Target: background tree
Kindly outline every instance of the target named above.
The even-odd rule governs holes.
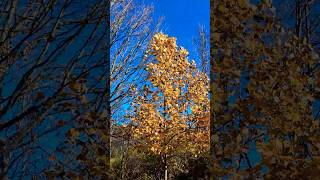
[[[110,25],[111,31],[110,35],[111,41],[111,54],[110,58],[111,82],[111,113],[112,117],[111,136],[112,156],[111,163],[114,164],[113,170],[117,171],[113,178],[120,178],[125,179],[130,177],[134,179],[139,177],[132,174],[138,175],[143,173],[147,170],[142,167],[143,162],[139,161],[138,156],[130,153],[134,150],[131,149],[131,135],[127,128],[122,127],[121,124],[126,124],[130,121],[126,115],[131,110],[130,105],[135,96],[133,93],[136,88],[141,86],[146,79],[144,68],[147,62],[143,57],[147,48],[148,43],[160,25],[161,19],[155,23],[153,20],[153,7],[145,5],[141,2],[129,0],[122,1],[118,0],[112,0],[110,10],[111,20]]]
[[[224,176],[244,178],[288,179],[315,178],[318,167],[317,138],[319,133],[318,122],[312,111],[318,93],[317,86],[318,79],[317,74],[317,68],[318,56],[313,47],[305,38],[297,36],[295,31],[285,29],[281,21],[276,21],[274,9],[270,1],[261,1],[255,4],[250,4],[247,0],[232,1],[220,1],[214,4],[214,15],[212,20],[213,34],[211,41],[214,46],[211,52],[212,62],[211,72],[213,77],[211,86],[212,94],[211,147],[213,176]]]
[[[120,121],[126,119],[123,117],[126,113],[121,113],[125,106],[131,103],[133,97],[131,94],[132,90],[145,80],[145,77],[143,73],[144,67],[147,63],[143,57],[145,53],[148,43],[158,28],[161,22],[153,22],[152,14],[153,12],[153,7],[140,4],[131,0],[127,0],[123,1],[119,0],[111,0],[110,16],[111,14],[110,34],[111,56],[110,55],[111,85],[111,102],[112,116],[114,120]]]
[[[213,176],[229,176],[233,177],[240,176],[239,171],[243,164],[251,168],[252,164],[249,159],[248,154],[249,144],[252,137],[248,135],[250,128],[250,123],[246,116],[247,106],[245,103],[245,93],[243,93],[244,80],[248,68],[246,65],[247,61],[254,59],[254,54],[250,54],[252,50],[257,47],[249,37],[254,32],[250,27],[254,15],[254,11],[253,7],[249,6],[247,1],[242,1],[225,1],[213,2],[213,7],[211,25],[212,30],[211,37],[211,85],[210,89],[211,93],[211,146],[212,170]],[[245,26],[246,22],[250,25]]]
[[[283,1],[276,1],[272,4],[277,8],[273,10],[277,12],[276,20],[282,22],[285,29],[290,29],[297,37],[301,38],[305,37],[308,43],[312,44],[316,51],[319,51],[319,28],[320,22],[318,17],[319,13],[318,9],[320,6],[320,0],[295,0],[293,1],[285,0]]]
[[[79,1],[73,0],[21,1],[17,0],[9,1],[5,0],[0,2],[0,23],[0,82],[0,110],[1,162],[1,178],[15,179],[20,178],[44,178],[44,176],[53,176],[74,178],[80,174],[84,177],[90,177],[94,172],[88,172],[99,167],[107,171],[109,164],[108,158],[109,146],[109,128],[110,122],[108,117],[110,113],[109,100],[109,76],[108,61],[109,55],[108,51],[109,45],[109,1]],[[81,160],[85,158],[87,152],[96,152],[102,148],[106,161],[91,159],[91,164]]]
[[[268,143],[264,144],[260,142],[258,147],[263,156],[263,163],[269,167],[270,173],[265,178],[278,178],[282,179],[291,178],[313,178],[318,176],[317,172],[320,165],[318,162],[319,155],[318,151],[319,135],[319,124],[312,112],[312,106],[317,90],[316,91],[318,77],[309,73],[316,63],[316,59],[313,50],[308,43],[304,43],[295,36],[293,37],[285,41],[281,42],[282,47],[274,45],[273,48],[268,49],[270,54],[273,58],[269,58],[269,61],[259,63],[258,67],[255,67],[256,73],[250,82],[248,87],[250,94],[250,98],[254,99],[254,107],[259,110],[259,115],[256,115],[260,124],[267,128],[268,136]],[[273,75],[269,77],[266,77],[267,72]],[[261,134],[266,132],[261,130]]]
[[[198,69],[205,73],[209,76],[210,74],[210,70],[209,53],[209,38],[208,31],[207,33],[204,26],[199,26],[198,34],[197,38],[194,38],[193,40],[195,48],[196,46],[196,51],[199,57],[200,61]]]

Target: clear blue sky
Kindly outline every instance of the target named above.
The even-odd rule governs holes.
[[[155,20],[162,16],[164,17],[161,28],[160,28],[162,32],[171,36],[175,36],[177,39],[178,46],[182,46],[190,52],[189,59],[195,59],[197,62],[197,58],[195,52],[195,47],[193,46],[192,39],[198,36],[198,31],[200,25],[205,26],[208,36],[210,31],[210,0],[142,0],[143,3],[147,5],[154,5],[154,18]]]

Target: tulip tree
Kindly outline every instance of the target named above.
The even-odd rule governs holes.
[[[160,156],[162,161],[162,169],[166,171],[174,168],[174,162],[177,158],[196,157],[200,154],[207,151],[209,147],[209,108],[208,85],[208,76],[197,69],[194,61],[190,63],[187,57],[189,52],[185,49],[177,46],[175,38],[158,32],[152,39],[145,57],[153,59],[147,66],[148,78],[148,82],[143,86],[142,93],[138,94],[133,104],[135,110],[132,118],[134,139],[138,141],[137,146],[146,151]]]

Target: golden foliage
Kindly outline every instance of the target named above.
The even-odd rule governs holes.
[[[148,57],[153,57],[155,61],[147,65],[147,70],[149,74],[148,79],[151,83],[150,85],[145,85],[143,89],[143,94],[138,96],[134,101],[135,113],[131,121],[135,124],[133,132],[135,140],[139,141],[141,146],[156,154],[167,157],[189,154],[195,156],[208,150],[209,146],[209,117],[208,78],[205,74],[197,70],[194,62],[190,63],[187,58],[188,52],[186,49],[177,47],[175,38],[166,35],[158,32],[152,39],[147,52]]]

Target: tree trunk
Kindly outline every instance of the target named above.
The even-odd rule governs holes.
[[[167,165],[165,167],[165,180],[169,179],[168,178],[168,176]]]

